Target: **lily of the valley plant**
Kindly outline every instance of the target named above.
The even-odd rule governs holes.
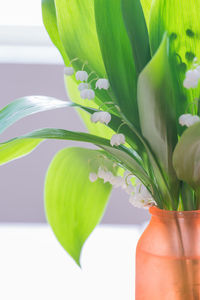
[[[199,19],[200,1],[147,0],[42,0],[42,7],[44,24],[52,41],[61,53],[65,65],[64,76],[71,103],[41,96],[34,96],[16,100],[0,111],[0,128],[1,132],[20,119],[32,114],[46,110],[72,106],[77,108],[87,127],[89,133],[75,132],[62,129],[41,129],[5,142],[0,145],[0,163],[3,164],[29,153],[45,139],[58,139],[79,141],[95,144],[99,148],[95,151],[88,148],[69,148],[61,150],[54,158],[47,173],[45,185],[45,207],[48,221],[61,244],[79,265],[81,249],[85,241],[103,215],[112,187],[121,187],[129,194],[131,203],[138,207],[147,207],[154,205],[167,210],[196,210],[200,208],[200,134],[199,101],[200,91],[199,87],[200,73],[200,24]]]

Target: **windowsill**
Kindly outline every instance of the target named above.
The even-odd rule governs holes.
[[[47,47],[43,46],[0,46],[0,63],[21,64],[47,64],[62,65],[64,64],[61,56],[56,47],[50,47],[52,46]]]
[[[0,63],[6,63],[37,64],[63,64],[62,58],[59,52],[50,40],[46,31],[44,27],[40,26],[0,26]]]
[[[1,283],[0,298],[8,300],[17,299],[23,300],[28,299],[57,299],[61,300],[68,299],[78,300],[80,299],[95,300],[105,299],[126,300],[134,298],[134,260],[136,244],[142,231],[142,227],[136,226],[99,226],[91,235],[84,247],[81,260],[82,264],[82,270],[79,269],[70,257],[63,249],[55,238],[49,226],[45,225],[7,225],[0,224],[1,249],[0,264],[1,265],[0,276]]]

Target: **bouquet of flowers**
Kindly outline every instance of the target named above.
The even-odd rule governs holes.
[[[65,63],[64,74],[66,85],[71,101],[67,102],[43,96],[32,96],[19,99],[14,101],[0,111],[0,128],[1,132],[20,119],[32,114],[55,108],[75,107],[87,126],[89,133],[68,131],[64,129],[41,129],[13,139],[0,144],[0,163],[4,164],[12,160],[28,154],[46,139],[57,139],[81,141],[94,144],[99,149],[79,148],[65,148],[55,156],[48,170],[45,183],[45,207],[48,221],[60,243],[79,265],[81,248],[89,235],[99,222],[105,210],[112,187],[122,187],[130,196],[130,202],[137,207],[145,207],[156,206],[161,209],[174,211],[195,210],[200,209],[200,140],[199,95],[200,63],[199,59],[200,29],[199,15],[200,1],[196,0],[191,5],[190,1],[153,0],[42,0],[43,21],[50,38],[61,54]]]

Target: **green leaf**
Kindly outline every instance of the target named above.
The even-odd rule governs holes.
[[[28,134],[12,139],[0,144],[0,165],[4,164],[15,159],[28,154],[44,140],[47,139],[52,139],[69,140],[86,142],[103,145],[110,146],[109,140],[104,139],[100,137],[95,136],[85,133],[74,132],[61,129],[51,129],[43,129],[34,131]]]
[[[140,1],[142,6],[146,21],[148,27],[149,24],[149,21],[150,11],[153,0],[142,0]]]
[[[191,186],[196,190],[200,188],[200,122],[192,126],[186,130],[181,137],[174,151],[173,158],[173,164],[178,178],[189,184]]]
[[[185,0],[178,1],[170,0],[155,0],[152,5],[150,19],[150,28],[149,32],[150,36],[150,42],[152,53],[155,53],[161,42],[164,33],[167,31],[171,38],[171,43],[172,41],[174,55],[176,59],[172,65],[172,73],[174,76],[173,80],[176,87],[176,103],[177,119],[181,114],[193,112],[194,105],[192,105],[195,98],[199,98],[200,86],[195,89],[186,90],[183,86],[183,82],[186,70],[190,68],[194,57],[200,58],[200,38],[199,40],[200,30],[199,14],[200,8],[200,0],[191,1]],[[179,133],[183,132],[183,128],[179,127]]]
[[[0,146],[0,165],[6,164],[7,163],[18,158],[25,156],[32,152],[42,141],[43,140],[37,139],[29,139],[17,138],[4,143],[1,143]]]
[[[116,147],[112,147],[109,140],[93,135],[86,133],[69,131],[61,129],[54,129],[48,128],[34,131],[28,134],[10,140],[6,142],[0,144],[0,164],[3,164],[7,162],[29,153],[31,151],[42,141],[46,139],[50,139],[69,140],[85,142],[94,144],[101,148],[106,147],[106,149],[111,155],[114,160],[119,161],[123,164],[123,153],[127,153],[126,160],[128,155],[131,162],[128,166],[125,162],[125,166],[129,169],[132,162],[132,168],[136,172],[143,172],[143,177],[145,173],[146,174],[142,167],[141,160],[139,156],[134,152],[123,146]],[[119,151],[115,154],[113,149],[119,149]]]
[[[61,54],[66,65],[67,64],[69,63],[69,60],[66,53],[60,38],[58,30],[57,23],[56,13],[54,0],[42,0],[42,12],[43,22],[46,29],[54,45],[57,47]]]
[[[93,65],[90,60],[90,49],[88,49],[87,41],[82,38],[83,28],[81,29],[80,36],[79,40],[82,46],[81,49],[85,48],[85,52],[79,51],[79,47],[74,47],[70,48],[73,42],[77,45],[77,41],[78,40],[74,41],[74,33],[79,27],[77,22],[74,23],[75,28],[74,29],[70,26],[63,27],[63,24],[67,24],[70,18],[65,18],[65,15],[59,13],[63,8],[66,9],[70,8],[70,4],[71,6],[78,5],[73,13],[76,14],[80,14],[79,8],[83,8],[76,3],[59,2],[57,5],[57,9],[60,22],[60,26],[61,36],[66,48],[64,48],[58,31],[57,20],[55,5],[54,0],[42,0],[42,5],[43,21],[47,31],[52,41],[58,49],[63,57],[66,65],[69,65],[69,60],[64,49],[69,50],[68,54],[71,59],[78,56],[78,60],[74,62],[74,66],[76,70],[82,68],[82,64],[89,59],[90,63],[90,67],[89,72],[95,71],[91,69]],[[67,91],[72,101],[78,104],[87,105],[90,107],[98,108],[98,106],[103,102],[96,96],[95,98],[95,102],[80,99],[80,94],[78,90],[78,84],[75,79],[75,76],[65,76],[65,80],[67,88]],[[90,133],[100,136],[109,138],[113,135],[113,131],[109,129],[109,128],[102,124],[93,124],[90,120],[90,115],[82,110],[79,109],[78,111],[83,120],[87,127]],[[95,95],[100,95],[104,102],[111,100],[108,96],[105,91],[96,91]],[[98,72],[105,73],[103,64],[104,63],[100,62],[100,69],[97,67]],[[91,37],[93,42],[94,42],[93,36],[97,34],[95,30],[94,30]],[[71,35],[66,32],[68,29],[71,33]],[[88,32],[85,32],[86,37],[88,38]],[[85,14],[81,16],[86,20]],[[86,52],[86,56],[81,56],[85,54]],[[81,20],[78,16],[77,19]],[[94,81],[93,83],[93,89],[94,87]],[[94,16],[91,17],[94,19]],[[94,103],[98,103],[98,105]]]
[[[55,1],[53,0],[42,0],[42,5],[43,21],[47,31],[51,39],[54,44],[58,49],[63,57],[65,65],[69,65],[70,61],[77,57],[77,60],[73,61],[73,66],[76,71],[82,69],[83,64],[87,62],[85,69],[87,69],[88,73],[95,71],[96,74],[91,74],[89,80],[91,80],[98,76],[101,77],[106,74],[101,57],[100,51],[99,49],[100,63],[100,68],[96,67],[91,61],[92,57],[90,57],[91,52],[90,52],[92,48],[88,49],[88,42],[90,39],[89,33],[91,34],[91,39],[94,45],[94,35],[96,35],[95,27],[93,31],[91,29],[91,25],[94,21],[91,20],[90,31],[85,33],[85,37],[87,40],[83,39],[84,26],[79,33],[79,38],[74,39],[75,33],[77,34],[80,27],[78,22],[67,24],[70,22],[68,14],[64,14],[59,12],[70,10],[70,18],[77,18],[77,20],[85,22],[88,24],[88,20],[84,17],[87,15],[87,10],[82,16],[84,20],[79,17],[82,13],[83,6],[77,3],[68,1],[59,1],[57,4],[57,10],[56,12]],[[72,95],[71,91],[78,90],[78,83],[75,79],[75,76],[65,76],[65,81],[67,84],[69,95],[72,101],[76,103],[82,104],[85,102],[80,97],[78,92],[78,97],[74,98]],[[102,90],[96,90],[95,102],[99,105],[103,102],[110,102],[111,100],[110,95],[111,91],[107,92]],[[88,124],[84,112],[81,115],[88,126]],[[95,88],[95,82],[91,81],[92,88]],[[95,52],[98,47],[98,40],[94,50]],[[58,29],[57,18],[57,14],[60,25]],[[78,41],[81,46],[81,52],[78,45],[77,48]],[[77,7],[74,11],[73,7]],[[91,19],[95,17],[91,15]],[[90,106],[91,102],[87,104]],[[94,52],[95,56],[97,54]],[[72,13],[70,9],[72,9]]]
[[[113,134],[118,129],[122,122],[120,118],[112,114],[112,120],[109,124],[110,128],[102,124],[93,124],[90,119],[90,114],[92,114],[97,110],[69,102],[59,100],[51,97],[37,96],[30,96],[28,97],[20,98],[12,102],[5,107],[0,111],[0,134],[10,126],[19,120],[32,114],[53,109],[68,107],[72,106],[81,108],[83,113],[85,113],[84,119],[88,118],[87,119],[88,125],[92,133],[97,133],[96,135],[110,139]],[[137,150],[136,144],[132,141],[133,135],[131,131],[126,127],[128,126],[123,126],[121,132],[127,136],[128,142],[132,145],[135,150]]]
[[[88,2],[88,0],[55,0],[58,28],[61,40],[70,59],[78,58],[83,63],[88,62],[90,68],[98,73],[103,75],[105,71],[97,36],[94,15],[94,10],[93,1]],[[80,61],[75,62],[80,65]]]
[[[131,172],[139,178],[149,189],[154,191],[155,200],[159,203],[159,196],[157,190],[153,182],[147,173],[144,168],[143,163],[139,155],[134,151],[129,149],[124,146],[115,147],[111,147],[109,140],[100,137],[85,133],[78,132],[74,132],[61,129],[41,129],[30,133],[23,136],[12,139],[6,142],[0,144],[0,165],[4,164],[15,159],[28,154],[44,140],[49,139],[71,140],[92,143],[105,150],[106,150],[105,155],[110,159],[119,164]]]
[[[95,79],[107,77],[100,49],[96,31],[96,27],[94,13],[94,6],[93,2],[88,3],[88,0],[55,0],[57,20],[59,35],[68,57],[76,71],[81,70],[83,67],[90,75],[88,80],[90,83],[92,88],[95,89]],[[111,87],[108,91],[96,89],[95,92],[96,96],[94,100],[97,105],[99,105],[103,102],[112,102],[113,95]],[[76,83],[75,89],[77,90],[79,81],[77,82],[74,75],[69,77],[65,77],[70,94],[70,98],[74,101],[83,104],[83,100],[81,99],[71,97],[71,92],[72,88],[70,86],[73,84],[71,79],[73,79]]]
[[[200,29],[199,19],[200,1],[196,0],[192,3],[186,0],[179,1],[169,0],[154,0],[151,10],[150,23],[150,36],[151,46],[153,53],[157,50],[162,40],[163,34],[167,31],[171,35],[175,42],[175,47],[181,57],[186,61],[186,51],[195,51],[194,54],[197,58],[200,52],[199,48],[200,42],[198,36]]]
[[[186,210],[188,211],[197,209],[197,205],[194,193],[194,191],[187,183],[183,182],[181,182],[181,189],[180,191],[182,203],[182,209],[180,210]]]
[[[100,45],[105,66],[109,81],[111,85],[115,98],[116,103],[118,104],[123,114],[139,128],[137,102],[136,96],[137,88],[137,77],[131,45],[127,34],[122,15],[121,4],[121,0],[95,0],[95,15],[97,31]]]
[[[93,230],[100,221],[105,209],[111,189],[111,185],[108,183],[104,184],[103,180],[99,179],[92,184],[89,179],[89,174],[92,172],[97,172],[99,166],[105,166],[108,170],[113,171],[113,163],[107,159],[103,158],[101,151],[78,148],[69,148],[60,151],[54,158],[47,173],[45,187],[45,207],[48,221],[52,228],[58,240],[64,248],[73,258],[80,267],[80,255],[83,244]]]
[[[149,40],[146,22],[140,1],[141,0],[121,0],[122,4],[122,9],[124,20],[129,38],[132,46],[132,48],[135,64],[138,75],[149,61],[151,59],[150,50]]]
[[[150,62],[140,75],[138,83],[138,103],[141,127],[143,135],[148,142],[160,166],[167,185],[165,186],[161,185],[161,191],[168,186],[168,188],[163,193],[163,197],[167,198],[170,203],[172,204],[177,201],[178,189],[178,183],[172,164],[172,154],[177,142],[176,124],[174,110],[174,97],[173,90],[170,79],[171,77],[169,63],[169,42],[167,36],[165,36],[159,49]],[[160,181],[160,177],[156,179]]]
[[[73,106],[73,103],[62,101],[51,97],[39,96],[28,96],[26,97],[17,99],[9,104],[0,111],[0,133],[1,133],[6,130],[6,129],[17,121],[23,118],[36,113],[54,109],[67,107],[72,106]]]

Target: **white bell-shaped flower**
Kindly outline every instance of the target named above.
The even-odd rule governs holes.
[[[89,179],[91,182],[95,182],[98,178],[98,175],[95,173],[90,173],[89,175]]]
[[[74,74],[74,70],[73,67],[64,67],[64,74],[68,76],[72,76]]]
[[[153,202],[148,200],[144,198],[142,194],[134,194],[136,195],[131,195],[130,199],[129,197],[129,202],[134,206],[138,208],[143,208],[147,209],[151,206],[155,204]]]
[[[112,145],[110,146],[118,146],[122,144],[125,144],[125,136],[122,134],[114,134],[111,138],[110,144]]]
[[[96,88],[101,89],[108,90],[110,86],[109,81],[107,79],[101,78],[103,79],[98,79],[96,82]]]
[[[106,173],[103,179],[104,179],[104,183],[108,182],[111,183],[114,177],[114,174],[113,176],[112,172],[109,171],[107,172]]]
[[[186,75],[185,79],[183,83],[183,86],[188,89],[193,88],[195,88],[199,85],[198,84],[200,78],[200,74],[198,67],[197,68],[192,70],[188,70],[186,73]]]
[[[80,97],[83,99],[93,100],[95,97],[95,92],[91,89],[85,89],[80,92]]]
[[[124,181],[122,177],[120,176],[116,176],[112,179],[111,183],[115,188],[119,187],[123,187],[122,186],[124,183]]]
[[[134,206],[138,208],[143,208],[147,209],[151,206],[156,205],[156,204],[152,197],[150,196],[148,197],[141,193],[136,193],[132,195],[131,196],[129,199],[130,203]]]
[[[85,90],[86,89],[90,89],[90,85],[87,83],[83,83],[83,82],[78,85],[78,90],[81,91]]]
[[[192,70],[188,70],[186,73],[186,77],[187,79],[192,81],[193,80],[194,81],[199,79],[200,77],[200,73],[198,71],[198,66],[197,68]]]
[[[90,173],[89,177],[92,182],[96,181],[98,177],[104,180],[104,184],[105,183],[109,182],[111,184],[116,188],[120,187],[125,189],[125,191],[130,197],[129,201],[136,207],[141,208],[148,208],[151,206],[156,205],[156,203],[151,194],[148,190],[139,179],[136,178],[135,182],[136,184],[134,187],[131,182],[127,186],[127,182],[125,182],[125,178],[128,176],[133,176],[129,171],[125,171],[123,177],[119,176],[115,176],[111,171],[109,171],[104,167],[99,167],[97,175],[96,173]]]
[[[183,83],[183,85],[186,89],[195,88],[198,86],[198,80],[194,80],[192,81],[188,79],[185,79]]]
[[[96,112],[92,114],[91,118],[91,122],[95,123],[99,122],[103,124],[107,124],[106,125],[111,121],[111,116],[108,112],[104,112],[103,111],[99,112]]]
[[[89,76],[87,72],[82,70],[83,71],[80,71],[76,72],[75,76],[77,81],[87,81],[88,80],[88,76]]]
[[[134,205],[135,207],[140,208],[147,208],[151,206],[156,204],[151,194],[148,190],[142,183],[139,179],[136,179],[136,185],[134,188],[134,193],[132,193],[130,199],[129,198],[130,203]]]
[[[200,117],[196,115],[188,114],[184,114],[180,116],[179,119],[179,123],[181,126],[185,126],[189,127],[193,125],[198,122],[200,122]]]
[[[107,171],[107,170],[101,167],[99,167],[98,172],[98,177],[104,180],[104,183],[108,182],[112,184],[113,183],[111,183],[114,177],[115,177],[111,171]]]
[[[108,170],[106,170],[101,167],[99,167],[98,172],[98,174],[97,174],[99,178],[104,179],[106,175],[107,171]]]

